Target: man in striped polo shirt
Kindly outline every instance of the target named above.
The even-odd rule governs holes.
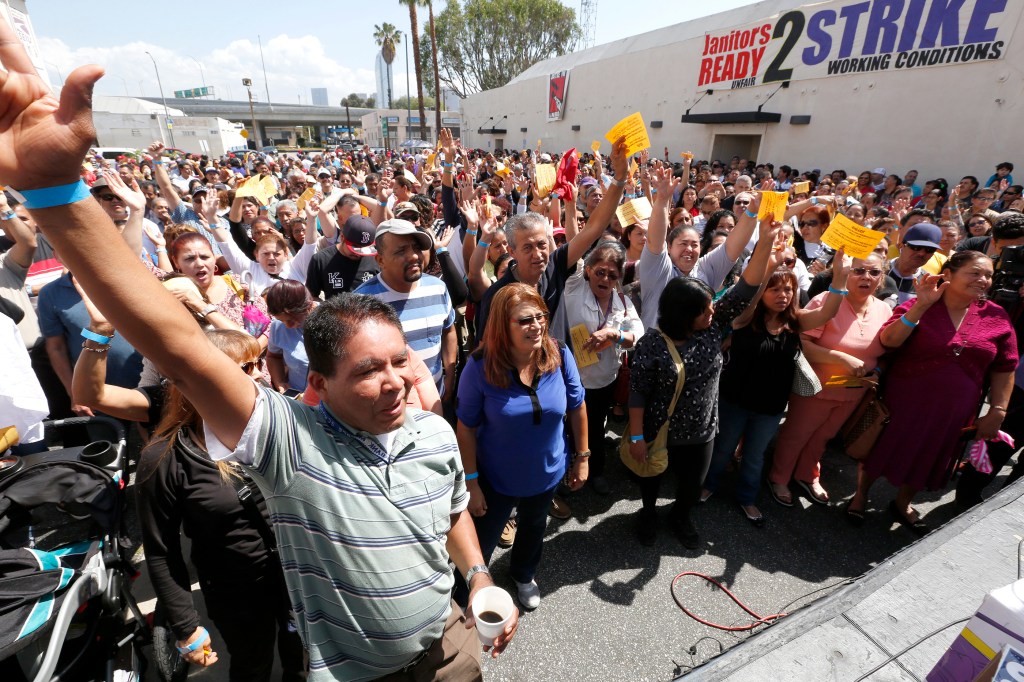
[[[357,288],[354,293],[372,295],[395,308],[410,346],[431,371],[434,380],[443,398],[450,398],[454,383],[458,347],[455,326],[455,313],[445,284],[440,278],[424,274],[425,254],[433,245],[432,238],[408,221],[397,218],[379,223],[375,235],[376,258],[381,271]]]

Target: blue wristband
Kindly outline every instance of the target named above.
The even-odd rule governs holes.
[[[49,208],[66,205],[79,202],[91,196],[89,186],[82,180],[70,184],[32,190],[11,191],[28,210]]]
[[[464,479],[467,481],[476,480],[479,476],[479,472],[475,472],[470,474],[465,474]]]
[[[81,336],[87,340],[91,340],[99,344],[107,345],[111,343],[113,337],[103,336],[86,328],[82,328],[81,332]]]
[[[831,286],[827,289],[829,293],[836,294],[843,296],[848,295],[848,290],[844,289],[837,289]]]
[[[638,442],[643,440],[644,439],[644,435],[636,435],[634,436],[630,436],[630,441],[633,442]]]
[[[905,315],[901,315],[900,320],[903,324],[912,329],[916,328],[919,324],[907,319]]]
[[[757,214],[752,212],[748,210],[750,209],[745,209],[744,212],[745,215],[750,218],[755,219],[757,218]]]
[[[816,196],[812,196],[810,200],[812,205],[816,205],[819,203],[817,198]]]
[[[193,643],[184,647],[176,647],[178,652],[182,654],[186,654],[194,651],[200,648],[209,637],[208,631],[204,627],[200,626],[201,634]]]
[[[447,247],[442,247],[435,248],[435,253],[439,255],[443,253],[447,253],[448,251]]]
[[[619,335],[617,343],[617,345],[621,346],[624,342],[624,335],[621,329],[619,331]]]
[[[480,241],[477,244],[478,247],[489,248],[490,244],[485,242]]]
[[[467,234],[475,236],[478,234],[478,230],[471,230],[467,229],[466,232]]]

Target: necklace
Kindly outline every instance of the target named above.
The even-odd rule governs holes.
[[[859,334],[862,338],[866,336],[866,327],[867,317],[870,307],[866,305],[863,312],[858,311],[848,300],[846,301],[854,313],[856,323],[858,324]]]

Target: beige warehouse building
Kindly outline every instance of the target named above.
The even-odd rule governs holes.
[[[639,110],[650,133],[652,156],[662,157],[666,146],[673,161],[687,148],[699,157],[727,159],[734,155],[792,165],[801,169],[842,167],[853,173],[881,165],[899,174],[914,166],[924,178],[970,173],[988,177],[997,161],[1024,161],[1024,144],[1020,132],[1024,114],[1024,34],[1018,36],[1024,0],[835,0],[811,4],[785,0],[762,2],[540,62],[501,88],[472,95],[463,101],[463,143],[486,149],[534,147],[540,139],[545,150],[588,149],[619,120]]]

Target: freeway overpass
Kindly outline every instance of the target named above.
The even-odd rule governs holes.
[[[284,128],[300,126],[313,126],[321,129],[327,126],[345,126],[353,129],[361,125],[360,118],[364,115],[375,111],[374,109],[350,107],[347,119],[345,107],[276,103],[268,104],[254,101],[253,107],[259,132],[256,139],[268,139],[266,128]],[[251,127],[251,115],[248,101],[234,101],[211,99],[174,98],[167,100],[167,106],[182,111],[186,116],[209,117],[219,117],[230,121],[243,123],[247,128]],[[139,98],[160,105],[163,100],[158,97]]]

